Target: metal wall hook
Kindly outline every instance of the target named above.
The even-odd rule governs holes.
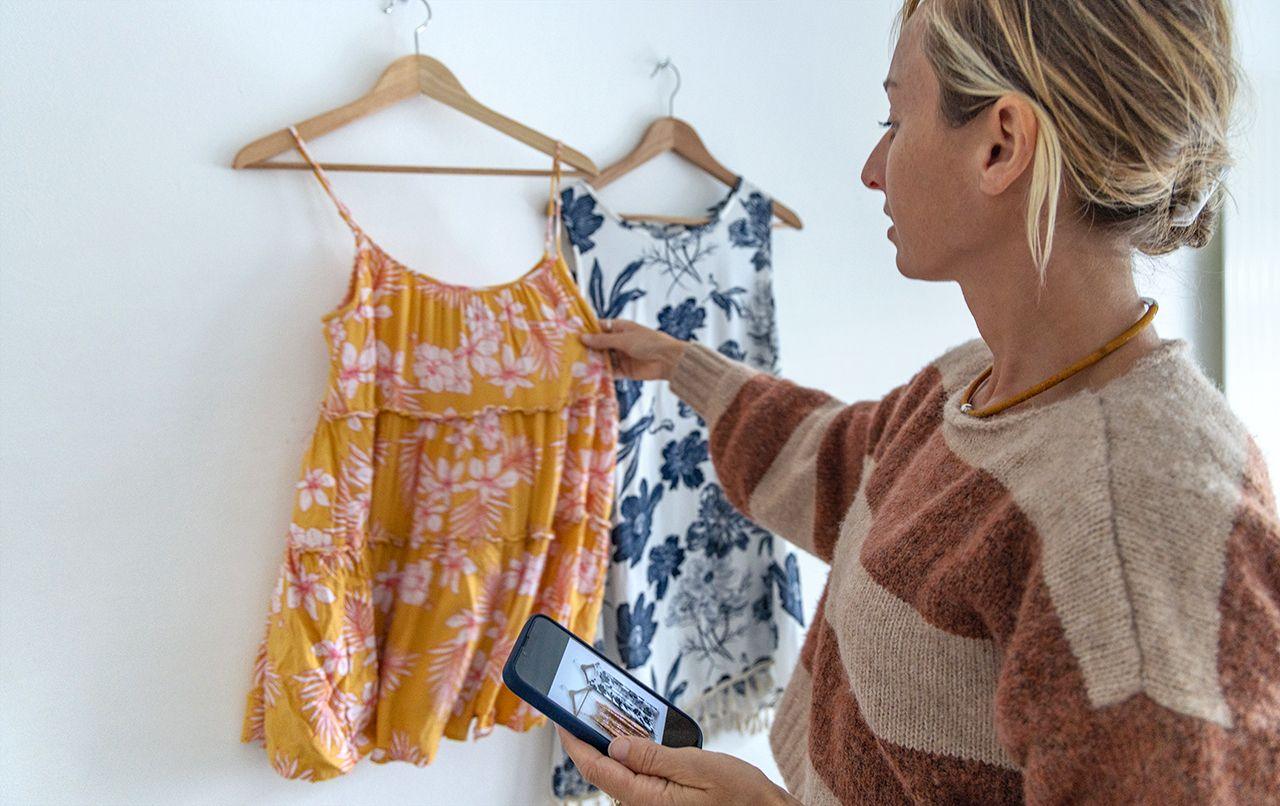
[[[422,0],[427,12],[427,18],[419,25],[414,29],[415,54],[421,56],[420,41],[420,33],[425,30],[432,17],[432,10],[427,0]],[[384,13],[390,14],[394,6],[395,0],[388,0],[387,4],[383,9]],[[408,2],[408,0],[400,0],[400,2]]]
[[[658,62],[651,74],[651,78],[657,75],[662,69],[667,68],[673,71],[676,77],[676,86],[669,97],[668,112],[668,117],[674,117],[674,99],[681,87],[681,77],[679,71],[669,57]]]

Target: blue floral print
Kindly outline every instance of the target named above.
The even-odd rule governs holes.
[[[663,464],[661,468],[661,476],[674,490],[682,482],[690,488],[698,488],[703,484],[705,476],[699,466],[709,458],[709,447],[707,441],[703,439],[700,431],[694,431],[678,441],[670,441],[663,449]]]
[[[775,704],[797,659],[804,613],[801,580],[794,548],[738,511],[729,500],[712,463],[709,426],[696,410],[672,394],[668,382],[619,379],[615,383],[620,412],[614,526],[599,632],[604,654],[693,716],[709,736],[727,728],[756,728]],[[620,219],[584,181],[564,188],[562,214],[584,295],[600,318],[629,318],[682,340],[703,343],[733,360],[777,374],[778,344],[772,283],[771,232],[772,201],[740,176],[728,193],[710,207],[705,225],[660,224]],[[551,788],[560,799],[594,794],[556,742]]]
[[[803,607],[801,595],[798,562],[794,554],[787,554],[783,568],[775,562],[770,565],[770,578],[777,584],[778,596],[785,610],[800,624],[804,623]]]
[[[552,778],[552,788],[554,797],[561,799],[577,799],[590,794],[595,791],[595,787],[588,783],[577,768],[572,759],[565,755],[562,763],[555,766]]]
[[[669,334],[677,339],[687,341],[694,338],[697,330],[703,327],[706,319],[707,313],[706,309],[699,306],[697,300],[693,298],[688,298],[675,307],[667,305],[658,313],[658,329]]]
[[[746,352],[742,349],[737,341],[730,339],[721,344],[717,349],[721,354],[738,361],[745,361],[747,357]]]
[[[757,271],[771,267],[771,221],[773,216],[772,201],[759,193],[752,193],[743,204],[747,211],[747,216],[734,222],[729,229],[730,238],[734,246],[757,249],[750,260]]]
[[[681,399],[678,403],[678,411],[681,417],[691,419],[695,421],[700,428],[705,428],[707,424],[703,418],[690,406]]]
[[[722,291],[718,288],[714,288],[707,297],[710,301],[722,310],[728,319],[732,319],[734,314],[744,318],[747,314],[742,303],[737,297],[748,293],[748,289],[739,285]],[[713,287],[715,283],[714,277],[710,277]]]
[[[724,558],[734,549],[746,549],[753,541],[772,540],[772,534],[757,526],[738,511],[724,495],[721,487],[714,483],[709,483],[702,489],[699,516],[689,527],[686,544],[691,551],[703,550],[709,557]]]
[[[664,542],[650,549],[649,566],[647,576],[649,582],[656,583],[656,599],[660,600],[665,596],[670,580],[680,576],[680,570],[685,558],[685,550],[679,546],[679,535],[669,535]]]
[[[643,266],[643,261],[634,261],[621,271],[613,283],[607,298],[604,293],[602,274],[598,260],[593,260],[588,289],[588,296],[600,318],[615,318],[630,303],[646,294],[646,290],[635,288],[626,288],[626,285]]]
[[[647,480],[641,480],[638,495],[625,497],[621,505],[622,521],[613,528],[611,537],[615,548],[613,555],[613,561],[622,561],[629,560],[632,566],[636,565],[640,560],[650,535],[652,518],[654,508],[662,498],[664,488],[660,483],[650,492]]]
[[[707,660],[727,661],[733,664],[737,659],[731,649],[736,638],[756,629],[756,620],[742,617],[760,594],[763,582],[744,573],[724,556],[713,558],[696,558],[691,560],[686,577],[697,584],[681,584],[667,610],[666,626],[683,627],[681,649],[683,653]]]
[[[562,213],[562,220],[564,228],[569,235],[574,248],[582,253],[590,251],[595,245],[589,236],[598,230],[604,222],[604,217],[596,213],[594,199],[587,197],[573,198],[573,192],[570,188],[561,191]]]
[[[617,620],[618,628],[617,635],[618,653],[627,669],[632,669],[644,665],[651,655],[650,645],[658,626],[652,617],[657,602],[646,605],[643,591],[633,607],[625,603],[619,606]]]
[[[614,381],[616,395],[620,410],[620,416],[625,418],[634,404],[640,397],[642,381],[624,378],[620,378]]]
[[[677,683],[680,665],[683,655],[678,653],[665,679],[665,685],[661,687],[658,684],[656,670],[651,667],[651,676],[652,688],[670,702],[675,703],[688,686],[687,681]]]

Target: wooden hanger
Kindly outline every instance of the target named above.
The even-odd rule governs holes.
[[[662,153],[673,152],[731,187],[738,181],[738,175],[724,166],[710,153],[697,133],[690,124],[673,116],[674,98],[680,87],[680,79],[678,71],[669,59],[665,59],[654,69],[654,74],[664,67],[669,67],[676,73],[677,85],[669,100],[669,115],[651,123],[640,141],[628,154],[602,170],[590,179],[589,184],[597,190],[637,168]],[[624,218],[690,225],[706,223],[708,219],[644,214],[619,214]],[[781,223],[773,226],[787,225],[801,230],[803,225],[798,216],[786,206],[774,199],[772,210]]]
[[[313,139],[394,104],[421,95],[437,100],[550,156],[555,154],[556,140],[502,115],[475,100],[443,63],[420,52],[419,35],[431,18],[430,5],[423,0],[428,12],[427,20],[415,29],[415,54],[398,58],[386,68],[371,90],[353,101],[296,124],[296,128],[305,139]],[[286,128],[260,138],[241,148],[232,162],[232,168],[281,169],[311,169],[306,162],[266,162],[269,158],[293,149],[297,146]],[[550,176],[550,169],[484,168],[438,166],[415,166],[339,163],[321,163],[322,168],[333,171],[387,172],[487,175]],[[563,162],[593,176],[599,172],[595,164],[581,152],[561,143],[561,158]],[[390,12],[392,6],[389,2],[384,11]]]

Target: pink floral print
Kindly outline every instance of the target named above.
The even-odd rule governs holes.
[[[402,266],[372,241],[337,203],[357,242],[348,297],[321,320],[330,358],[328,384],[298,473],[283,551],[252,673],[240,738],[263,743],[273,769],[285,777],[316,782],[344,774],[366,756],[377,762],[431,763],[442,739],[486,735],[498,725],[524,732],[546,721],[503,686],[500,673],[521,627],[533,612],[547,613],[590,641],[601,611],[613,502],[611,461],[616,452],[617,406],[609,361],[581,344],[578,334],[600,328],[561,257],[550,252],[514,283],[474,289],[446,284]],[[290,130],[328,192],[328,180]]]

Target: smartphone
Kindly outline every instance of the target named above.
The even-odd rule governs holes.
[[[673,747],[702,747],[703,732],[692,718],[603,656],[553,619],[536,613],[523,626],[503,669],[503,682],[523,700],[577,737],[606,755],[610,740],[619,735],[634,735]]]

